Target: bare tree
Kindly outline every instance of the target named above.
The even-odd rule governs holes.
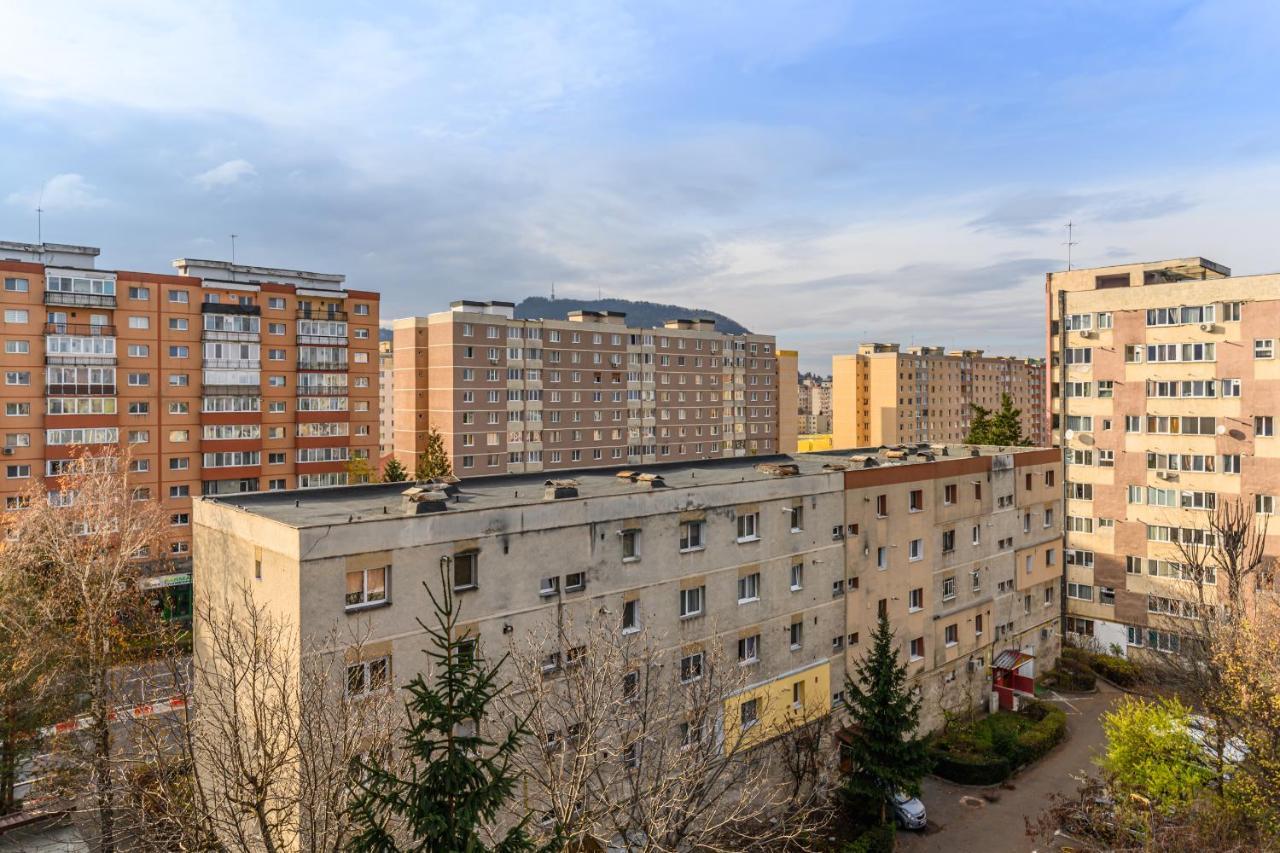
[[[153,799],[160,804],[166,824],[181,830],[171,849],[199,850],[210,844],[233,851],[339,851],[347,849],[351,828],[347,805],[353,793],[352,772],[358,758],[370,754],[389,755],[392,735],[402,713],[389,688],[349,696],[345,672],[345,656],[361,654],[366,633],[336,628],[304,645],[297,637],[295,628],[254,601],[250,589],[241,586],[231,597],[209,599],[196,607],[201,636],[192,665],[197,691],[187,707],[195,710],[146,725],[145,741],[155,767],[176,766],[177,773],[149,776],[157,783]],[[165,762],[175,746],[178,759]]]
[[[617,618],[603,611],[579,623],[565,622],[513,641],[509,659],[513,684],[503,698],[508,715],[525,721],[535,735],[516,761],[527,785],[525,806],[542,816],[543,841],[558,833],[571,846],[620,842],[637,851],[784,849],[816,825],[820,785],[807,781],[798,784],[770,740],[787,736],[781,725],[771,731],[769,719],[778,719],[753,691],[756,703],[743,710],[746,670],[727,658],[721,643],[709,641],[694,649],[658,649],[643,632],[623,632]],[[801,725],[802,737],[815,738],[814,730]]]
[[[39,483],[22,497],[26,506],[9,527],[4,569],[39,586],[42,593],[32,604],[39,629],[57,644],[56,685],[63,696],[83,696],[82,724],[72,733],[54,739],[61,791],[93,817],[89,832],[100,851],[111,853],[120,847],[116,821],[120,789],[117,728],[113,717],[118,705],[127,700],[125,668],[145,654],[161,637],[164,627],[138,587],[144,568],[165,558],[167,523],[161,506],[137,493],[128,479],[128,453],[109,446],[96,454],[77,448],[58,479],[56,489],[48,492]]]

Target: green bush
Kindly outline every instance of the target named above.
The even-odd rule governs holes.
[[[1059,668],[1048,672],[1042,678],[1041,683],[1047,686],[1052,686],[1066,691],[1087,692],[1096,689],[1096,675],[1086,667],[1075,662],[1062,661]]]
[[[1085,650],[1071,646],[1063,646],[1060,655],[1061,659],[1077,662],[1082,665],[1088,667],[1093,654]]]
[[[1129,687],[1137,684],[1140,679],[1141,672],[1138,666],[1125,658],[1102,654],[1093,654],[1089,663],[1095,673],[1113,683],[1123,687]]]
[[[1033,701],[1025,706],[1023,713],[1034,721],[1033,725],[1021,732],[1018,737],[1014,754],[1009,756],[1010,762],[1015,766],[1022,766],[1038,760],[1046,754],[1064,738],[1066,733],[1066,716],[1063,710],[1048,703]]]
[[[998,756],[980,757],[951,754],[941,750],[934,750],[934,773],[942,778],[959,784],[976,785],[993,785],[1002,782],[1012,774],[1012,768],[1008,760]]]
[[[854,841],[846,843],[843,848],[843,853],[892,853],[896,844],[896,828],[893,822],[867,830]]]

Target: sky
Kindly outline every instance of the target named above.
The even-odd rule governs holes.
[[[240,262],[344,273],[351,288],[381,291],[383,319],[442,310],[455,298],[518,300],[530,294],[648,299],[720,311],[800,352],[802,368],[828,373],[832,356],[868,339],[1043,355],[1044,273],[1066,266],[1066,222],[1074,221],[1077,267],[1202,254],[1242,274],[1280,271],[1273,202],[1280,194],[1280,4],[1250,0],[991,2],[770,2],[705,0],[340,3],[7,0],[5,56],[0,76],[0,239],[36,240],[36,206],[42,206],[44,240],[101,246],[100,267],[165,272],[175,257],[229,258],[233,232]]]

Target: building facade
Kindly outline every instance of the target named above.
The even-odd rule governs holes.
[[[941,725],[943,714],[986,702],[993,653],[1014,648],[1049,662],[1057,657],[1060,627],[1061,501],[1056,450],[1030,450],[994,455],[955,446],[939,451],[808,454],[655,466],[638,471],[582,471],[574,481],[545,481],[538,475],[464,480],[452,498],[440,493],[428,512],[402,497],[403,484],[199,501],[196,508],[197,598],[218,597],[246,583],[258,601],[300,629],[302,642],[354,624],[366,638],[352,667],[374,664],[394,684],[406,683],[427,665],[419,616],[431,608],[423,583],[438,587],[437,563],[447,556],[468,632],[496,656],[514,639],[532,636],[570,614],[615,613],[621,631],[641,631],[683,660],[671,681],[674,689],[713,648],[750,670],[748,684],[725,699],[724,726],[749,718],[742,706],[783,717],[787,710],[768,698],[801,696],[809,714],[825,714],[844,703],[844,675],[867,647],[881,609],[889,615],[900,651],[924,697],[924,727]]]
[[[190,517],[192,496],[345,484],[348,460],[376,449],[376,341],[378,294],[345,289],[342,276],[187,259],[175,261],[176,275],[95,269],[96,247],[0,243],[0,259],[4,384],[0,388],[4,461],[0,492],[7,510],[19,509],[22,493],[33,478],[44,478],[49,489],[76,447],[127,446],[138,494],[160,501],[171,515],[171,553],[181,562],[191,550]]]
[[[1199,602],[1199,587],[1183,573],[1178,540],[1203,541],[1210,514],[1222,503],[1240,501],[1262,521],[1273,512],[1280,487],[1280,441],[1274,437],[1280,374],[1275,343],[1280,322],[1280,275],[1232,276],[1227,267],[1199,257],[1051,273],[1046,277],[1047,343],[1052,365],[1051,408],[1054,441],[1063,447],[1066,461],[1068,632],[1124,653],[1174,652]],[[1216,584],[1203,587],[1210,604],[1215,600]]]
[[[621,313],[576,311],[566,320],[515,319],[512,303],[459,301],[448,311],[393,322],[394,452],[409,471],[426,446],[430,427],[439,430],[456,474],[467,477],[772,454],[780,447],[779,360],[771,335],[724,335],[708,320],[674,320],[657,329],[628,328]]]
[[[963,442],[968,434],[974,404],[992,410],[1000,408],[1002,395],[1007,393],[1020,411],[1023,435],[1034,447],[1048,444],[1045,399],[1046,366],[1042,359],[985,356],[982,350],[945,350],[940,347],[916,346],[903,351],[897,343],[863,343],[856,354],[834,356],[831,411],[834,441],[837,448],[924,442]]]
[[[394,447],[394,407],[395,403],[394,384],[394,360],[392,342],[380,340],[378,352],[379,410],[379,435],[378,458],[380,471],[382,462],[392,455]]]

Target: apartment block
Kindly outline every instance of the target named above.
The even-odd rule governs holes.
[[[1066,461],[1067,630],[1126,653],[1175,652],[1200,601],[1197,585],[1184,577],[1177,542],[1205,540],[1208,517],[1220,503],[1242,501],[1263,520],[1273,513],[1280,489],[1280,440],[1274,436],[1280,389],[1276,342],[1280,328],[1280,275],[1232,276],[1229,268],[1199,257],[1049,273],[1046,282],[1048,347],[1052,365],[1051,407],[1053,439],[1063,447]],[[1212,604],[1216,587],[1211,583],[1204,588]]]
[[[21,509],[21,494],[32,478],[44,478],[49,489],[76,447],[127,446],[139,496],[160,500],[171,515],[171,554],[181,562],[191,553],[190,517],[192,496],[346,484],[348,459],[374,452],[377,402],[375,364],[378,294],[345,289],[343,276],[189,259],[174,260],[175,274],[96,269],[97,247],[2,242],[0,260],[4,384],[0,388],[4,460],[0,491],[7,511]],[[155,581],[182,587],[190,577],[179,575]]]
[[[972,419],[972,405],[998,410],[1003,394],[1008,394],[1020,411],[1024,437],[1037,447],[1047,444],[1045,364],[1041,359],[986,356],[982,350],[945,350],[941,347],[915,346],[902,350],[897,343],[863,343],[855,354],[834,356],[831,406],[834,441],[837,448],[924,442],[964,442]]]
[[[832,432],[832,381],[807,377],[800,385],[798,389],[801,400],[799,408],[800,421],[799,425],[800,433],[805,435],[826,434]]]
[[[448,556],[467,631],[497,657],[512,639],[539,635],[558,620],[580,625],[590,613],[615,613],[620,632],[648,632],[648,638],[682,660],[671,672],[672,690],[700,671],[703,656],[716,649],[749,670],[747,685],[724,699],[723,726],[769,719],[768,731],[781,727],[797,696],[811,715],[838,709],[844,700],[844,675],[867,648],[880,609],[888,612],[912,680],[925,696],[925,725],[940,725],[944,712],[986,703],[993,654],[1012,648],[1048,662],[1057,657],[1060,626],[1061,498],[1056,450],[1030,450],[996,455],[961,446],[931,450],[806,454],[577,472],[574,480],[545,481],[539,474],[478,478],[438,491],[406,491],[403,484],[202,499],[196,506],[197,598],[218,597],[246,583],[259,602],[298,627],[302,642],[348,626],[360,628],[363,658],[335,665],[376,670],[384,683],[401,685],[427,666],[419,617],[431,607],[424,585],[439,587],[438,563]],[[548,648],[548,666],[554,669],[564,650]]]
[[[430,426],[440,431],[456,474],[466,477],[719,458],[778,452],[780,444],[779,361],[773,336],[717,333],[712,320],[673,320],[656,329],[629,328],[619,312],[574,311],[566,320],[516,319],[513,303],[456,301],[448,311],[393,322],[394,452],[408,469],[425,447]]]

